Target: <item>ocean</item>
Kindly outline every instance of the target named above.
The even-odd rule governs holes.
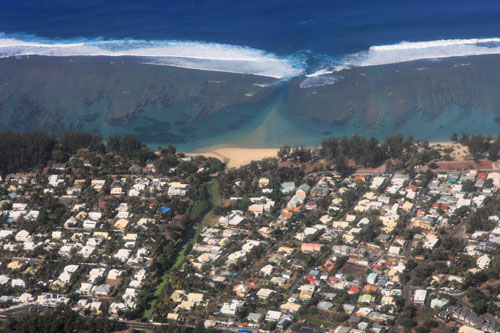
[[[445,140],[454,132],[496,134],[500,129],[499,75],[500,63],[500,2],[483,1],[472,4],[465,1],[426,1],[416,2],[392,1],[195,1],[9,1],[0,1],[0,129],[19,131],[46,129],[51,131],[84,130],[108,135],[112,133],[134,134],[152,147],[173,144],[188,152],[210,146],[271,147],[320,143],[324,137],[358,134],[382,139],[397,132],[431,140]]]

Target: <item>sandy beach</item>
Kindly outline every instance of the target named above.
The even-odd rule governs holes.
[[[247,164],[252,161],[261,160],[265,158],[276,158],[279,150],[278,148],[208,148],[202,151],[194,153],[186,153],[187,156],[195,156],[202,155],[206,157],[212,157],[217,158],[223,161],[228,163],[228,167],[232,167],[236,168]]]
[[[473,158],[470,155],[468,148],[459,143],[455,143],[450,141],[445,141],[441,142],[433,141],[435,142],[430,142],[430,147],[438,149],[440,148],[444,149],[451,148],[453,149],[453,151],[450,155],[451,158],[455,160],[465,160]]]

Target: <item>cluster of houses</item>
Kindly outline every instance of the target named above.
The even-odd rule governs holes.
[[[104,311],[116,318],[136,308],[141,289],[148,276],[150,268],[154,260],[153,249],[157,240],[153,236],[158,234],[158,225],[169,208],[158,206],[155,197],[161,195],[171,198],[185,197],[188,189],[187,184],[170,181],[168,177],[156,178],[151,174],[143,175],[142,168],[135,173],[123,175],[107,175],[95,178],[75,179],[68,167],[53,168],[47,174],[34,174],[12,175],[0,181],[0,250],[2,254],[0,265],[0,286],[4,311],[9,311],[10,306],[37,304],[50,307],[68,303],[71,295],[77,295],[77,301],[69,304],[76,310],[86,314],[99,314]],[[55,199],[58,203],[47,212],[47,202]]]
[[[177,321],[196,313],[195,308],[215,303],[218,307],[205,321],[206,327],[223,327],[236,324],[266,330],[289,328],[313,307],[323,314],[341,314],[346,316],[337,328],[337,332],[383,331],[388,329],[400,310],[398,303],[402,300],[404,283],[401,279],[407,269],[409,260],[419,261],[424,259],[412,254],[417,246],[430,250],[438,247],[442,236],[437,230],[452,227],[448,222],[455,212],[462,207],[473,210],[483,206],[484,201],[500,187],[500,176],[470,171],[462,173],[439,174],[428,182],[419,174],[412,182],[408,174],[400,173],[371,176],[359,175],[343,178],[335,174],[307,174],[309,181],[299,184],[283,182],[280,189],[284,197],[282,202],[271,201],[272,190],[268,178],[259,179],[259,191],[251,196],[248,210],[234,210],[217,218],[213,224],[204,228],[188,259],[197,271],[197,277],[209,282],[210,287],[222,292],[215,293],[213,289],[195,291],[205,296],[206,303],[187,303],[189,307],[181,306],[186,299],[178,300],[169,317]],[[491,258],[480,249],[487,248],[499,233],[500,227],[491,231],[473,234],[466,250],[477,250],[471,254],[477,259],[477,270],[486,269]],[[410,301],[417,306],[429,306],[435,310],[445,309],[449,302],[436,289],[434,293],[423,288],[413,291]],[[450,279],[457,290],[464,276],[443,275],[432,278]],[[416,231],[411,240],[400,235],[399,229],[411,229]],[[475,188],[473,192],[463,191],[462,185],[473,180]],[[181,290],[171,295],[172,299],[177,298],[177,293],[188,294],[191,290]],[[348,203],[348,192],[355,193],[355,201]],[[254,248],[258,248],[258,256],[252,255]],[[250,303],[254,304],[251,311],[247,311]]]
[[[325,323],[337,332],[382,332],[388,330],[396,319],[404,301],[410,301],[417,307],[429,307],[439,313],[438,319],[451,320],[490,332],[498,329],[497,324],[462,308],[451,306],[443,294],[452,295],[460,291],[467,275],[489,270],[500,242],[500,213],[488,216],[490,228],[468,234],[455,228],[455,224],[466,225],[467,214],[485,206],[500,187],[500,173],[470,171],[439,173],[429,180],[423,172],[412,178],[404,173],[342,176],[332,172],[310,172],[298,183],[290,181],[273,184],[271,179],[263,176],[255,179],[256,190],[242,197],[228,196],[221,216],[209,216],[185,260],[194,270],[191,277],[203,282],[191,288],[169,289],[166,320],[178,323],[194,318],[203,319],[206,327],[224,328],[237,326],[254,330],[292,330],[306,322]],[[0,181],[0,291],[0,302],[6,310],[21,305],[36,304],[50,307],[65,303],[84,314],[107,313],[116,317],[135,309],[157,255],[160,226],[168,224],[169,206],[157,204],[159,197],[186,202],[189,186],[178,178],[157,177],[152,163],[145,168],[133,166],[125,174],[77,179],[63,166],[45,174],[29,174],[12,176]],[[474,265],[465,271],[451,274],[430,274],[406,295],[409,266],[426,262],[432,251],[440,248],[443,239],[451,231],[466,244],[459,254],[473,259]],[[445,265],[452,268],[454,261],[448,260]]]
[[[469,310],[464,309],[460,307],[454,306],[450,306],[438,313],[437,318],[438,318],[447,322],[453,320],[463,323],[469,327],[476,329],[474,330],[470,330],[468,331],[482,332],[495,333],[500,331],[500,324],[484,318]]]

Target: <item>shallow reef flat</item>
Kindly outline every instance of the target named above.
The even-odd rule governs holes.
[[[66,130],[79,130],[108,135],[112,133],[133,134],[153,148],[162,145],[173,144],[187,152],[210,146],[255,148],[278,147],[284,145],[319,144],[324,137],[357,134],[382,138],[398,133],[433,140],[448,139],[452,132],[495,134],[500,130],[500,78],[500,55],[483,55],[410,62],[367,67],[358,67],[313,77],[300,76],[289,80],[280,80],[259,76],[196,70],[166,66],[146,64],[147,60],[135,57],[52,57],[38,56],[0,59],[0,130],[24,131],[42,129],[60,133]]]
[[[353,121],[369,130],[388,135],[395,129],[407,130],[412,127],[411,121],[433,122],[440,118],[444,121],[450,118],[449,114],[443,117],[442,113],[454,113],[459,120],[465,117],[486,117],[494,123],[487,128],[473,127],[468,132],[475,132],[500,128],[500,92],[497,88],[500,84],[500,55],[482,55],[477,56],[424,60],[377,66],[352,68],[314,78],[296,78],[290,83],[286,100],[286,108],[292,112],[306,116],[319,122],[327,122],[334,126],[346,126]],[[455,122],[444,122],[439,125],[445,127],[447,131],[460,129]]]

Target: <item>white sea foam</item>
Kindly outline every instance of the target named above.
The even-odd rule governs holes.
[[[281,57],[264,51],[246,47],[225,44],[185,41],[153,41],[131,40],[115,40],[111,41],[99,40],[61,41],[47,40],[37,40],[33,38],[14,38],[0,33],[0,57],[12,57],[36,55],[47,56],[131,56],[147,58],[146,62],[158,65],[166,65],[194,69],[260,75],[279,79],[303,74],[302,64],[300,60],[292,57]]]
[[[442,40],[419,42],[402,42],[397,44],[376,46],[370,47],[367,51],[363,51],[343,58],[343,63],[351,67],[355,66],[358,67],[384,65],[417,60],[480,55],[495,54],[500,54],[500,38],[485,38],[483,39],[464,39]]]
[[[300,84],[299,87],[302,89],[322,86],[335,84],[337,82],[345,78],[342,76],[335,76],[327,74],[320,74],[322,75],[310,76],[306,77]]]

